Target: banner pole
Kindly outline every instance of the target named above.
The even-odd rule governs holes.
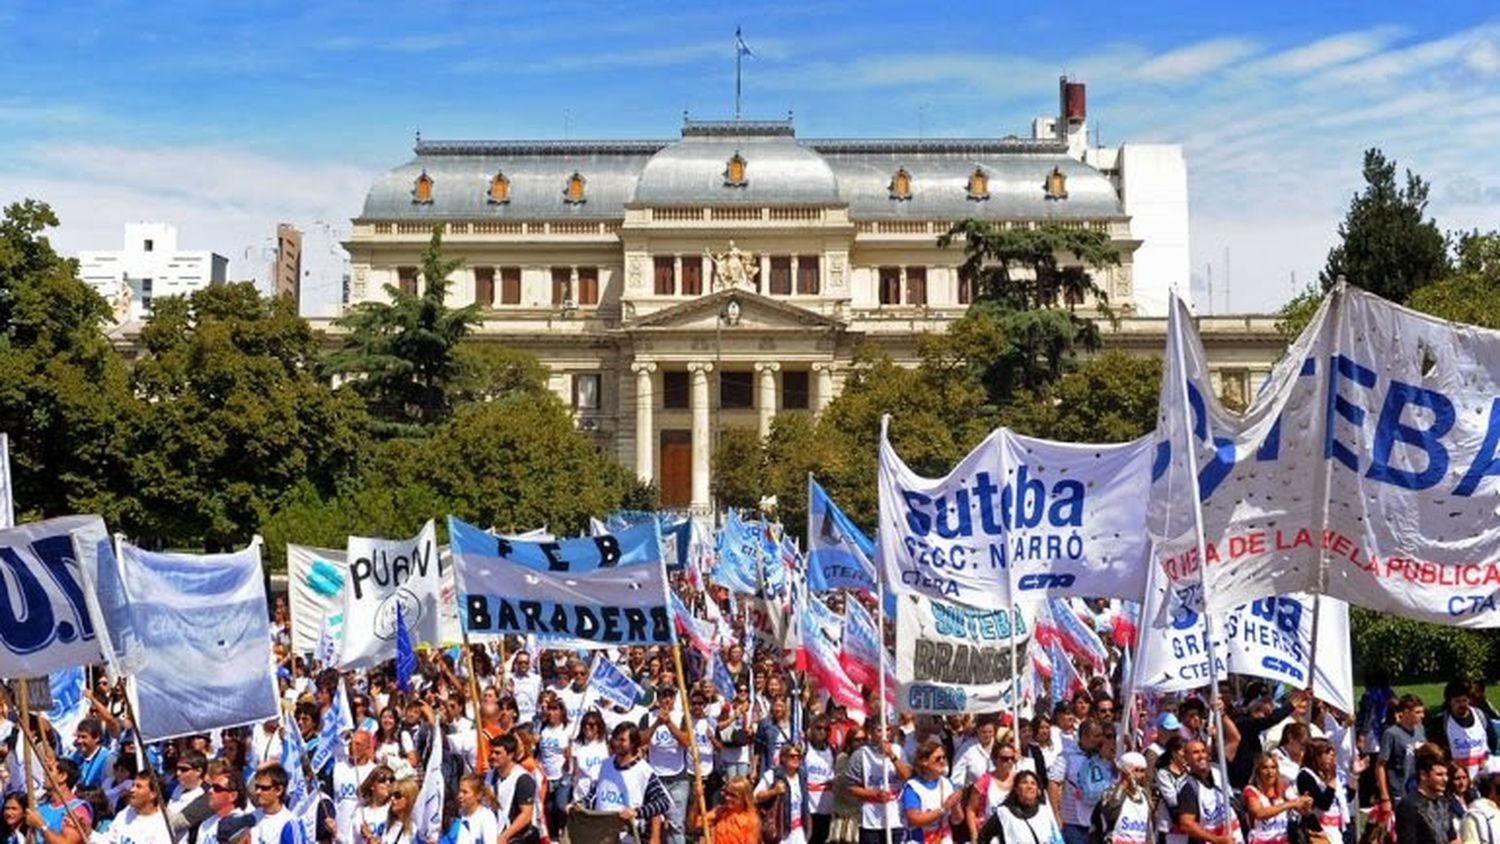
[[[1196,546],[1198,556],[1201,614],[1209,663],[1210,685],[1210,701],[1212,716],[1217,726],[1217,736],[1214,742],[1223,788],[1229,789],[1228,765],[1224,744],[1224,736],[1219,688],[1219,665],[1208,608],[1204,571],[1207,563],[1206,542],[1202,502],[1198,478],[1199,468],[1193,438],[1194,429],[1191,409],[1186,394],[1186,374],[1181,321],[1181,303],[1174,292],[1171,298],[1171,311],[1169,325],[1169,336],[1174,349],[1174,367],[1180,383],[1174,385],[1181,395],[1180,408],[1182,415],[1182,428],[1186,435],[1185,458],[1188,464]]]
[[[34,754],[43,758],[43,773],[50,787],[60,796],[63,790],[60,786],[60,782],[53,771],[44,763],[47,757],[42,745],[38,745],[26,721],[22,720],[20,728],[26,751],[28,756]],[[63,816],[65,822],[71,822],[80,836],[80,840],[84,842],[89,841],[90,833],[82,827],[81,823],[65,805]],[[28,764],[27,776],[28,780],[34,775]],[[28,792],[32,788],[28,782]]]
[[[886,652],[885,637],[885,573],[883,564],[876,567],[877,605],[878,657],[880,661],[878,668],[878,699],[875,709],[878,716],[876,727],[879,732],[880,745],[887,744],[886,682],[884,661]],[[890,761],[882,758],[882,793],[890,792]],[[884,815],[888,814],[884,802],[881,807],[882,815],[882,827],[887,844],[892,842],[891,831],[888,820]],[[880,421],[880,440],[883,445],[888,439],[889,414],[883,414]],[[878,555],[882,546],[876,546]]]
[[[154,767],[149,762],[141,735],[139,720],[137,716],[133,698],[128,683],[125,698],[127,714],[130,720],[141,768],[150,778],[157,793],[159,813],[170,840],[175,841],[176,836],[167,813],[167,797],[163,783]]]
[[[34,801],[36,796],[34,777],[34,766],[35,760],[32,746],[29,740],[24,748],[25,786],[27,795]],[[17,678],[18,699],[21,724],[31,724],[31,716],[29,704],[29,686],[27,677]]]
[[[696,739],[695,728],[692,718],[680,643],[677,639],[674,627],[672,648],[677,678],[679,697],[683,710],[683,723],[689,738],[688,748],[691,763],[693,767],[693,777],[700,822],[702,823],[704,839],[708,844],[712,844],[712,831],[709,823],[704,784],[701,772],[700,756]]]
[[[472,646],[465,626],[461,622],[460,627],[462,645],[466,662],[469,690],[476,734],[476,769],[481,772],[488,770],[489,743],[482,725],[482,709],[480,703],[480,691],[474,666]]]

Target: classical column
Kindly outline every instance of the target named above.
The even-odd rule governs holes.
[[[833,398],[833,363],[814,363],[811,368],[816,375],[815,400],[814,410],[820,414],[826,408]]]
[[[758,376],[758,388],[757,405],[759,434],[763,438],[769,435],[773,418],[777,409],[776,373],[781,368],[778,362],[758,362],[753,366]]]
[[[691,430],[692,444],[691,498],[690,505],[695,511],[706,512],[711,505],[709,484],[710,474],[710,415],[708,373],[713,370],[713,364],[706,362],[688,363],[691,380],[690,404],[692,426]]]
[[[651,483],[655,477],[653,446],[655,441],[653,374],[657,368],[656,362],[635,362],[631,367],[636,376],[636,467],[638,476],[643,483]]]

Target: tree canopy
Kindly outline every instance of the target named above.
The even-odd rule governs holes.
[[[1328,291],[1339,279],[1402,304],[1416,289],[1446,276],[1450,266],[1445,238],[1433,220],[1426,215],[1430,187],[1420,176],[1406,170],[1404,186],[1398,185],[1396,161],[1388,159],[1378,148],[1365,151],[1363,167],[1364,190],[1352,198],[1346,217],[1338,229],[1339,243],[1331,249],[1318,281]]]

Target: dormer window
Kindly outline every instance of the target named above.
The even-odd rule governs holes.
[[[987,200],[990,196],[988,185],[988,176],[982,167],[977,167],[968,179],[967,188],[967,199],[979,201]]]
[[[433,200],[433,179],[423,170],[414,183],[412,194],[414,204],[431,204]]]
[[[1066,175],[1057,166],[1047,177],[1045,182],[1046,200],[1065,200],[1068,196],[1066,185]]]
[[[724,185],[732,187],[743,187],[747,185],[746,170],[746,161],[738,151],[728,160],[724,174]]]
[[[585,194],[585,178],[576,171],[568,178],[564,193],[566,203],[575,205],[584,203],[586,199]]]
[[[488,204],[497,205],[509,203],[510,180],[501,172],[497,172],[491,179],[487,196]]]
[[[899,168],[893,176],[888,186],[890,199],[898,200],[909,200],[911,196],[911,175],[903,168]]]

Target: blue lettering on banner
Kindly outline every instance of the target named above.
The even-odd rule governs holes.
[[[1497,609],[1494,597],[1489,595],[1453,595],[1448,600],[1447,611],[1450,616],[1457,617],[1468,615],[1476,615],[1486,612],[1492,612]]]
[[[924,712],[963,712],[966,707],[966,691],[960,686],[943,686],[919,683],[906,686],[908,708],[913,711]]]
[[[1023,591],[1038,589],[1061,589],[1071,587],[1076,580],[1076,575],[1068,573],[1033,573],[1024,575],[1017,580],[1017,588]]]
[[[57,642],[70,643],[78,639],[89,641],[96,637],[82,591],[72,570],[75,565],[71,538],[63,535],[44,537],[28,545],[31,555],[40,566],[39,571],[13,547],[0,547],[0,562],[10,573],[10,578],[0,577],[0,643],[13,653],[21,655],[36,653]],[[41,578],[44,574],[55,583],[66,601],[67,607],[54,607],[49,593]],[[62,610],[70,617],[60,618],[58,610]],[[13,594],[9,586],[12,582],[17,589]]]
[[[993,537],[1009,530],[1039,527],[1044,522],[1054,527],[1078,527],[1082,525],[1086,491],[1082,482],[1070,479],[1059,480],[1049,488],[1042,480],[1030,476],[1030,468],[1023,464],[1018,468],[1014,484],[999,488],[986,471],[976,472],[973,485],[954,491],[952,503],[946,494],[934,497],[910,490],[901,491],[907,507],[906,523],[912,533],[922,538],[934,534],[943,539],[976,536],[973,514],[975,502],[980,516],[979,532]]]
[[[1302,681],[1305,673],[1298,667],[1287,661],[1271,655],[1268,655],[1262,658],[1262,667],[1297,681]]]
[[[462,599],[465,615],[465,629],[471,632],[569,638],[604,644],[672,644],[672,622],[666,606],[626,607],[561,603],[467,593]]]

